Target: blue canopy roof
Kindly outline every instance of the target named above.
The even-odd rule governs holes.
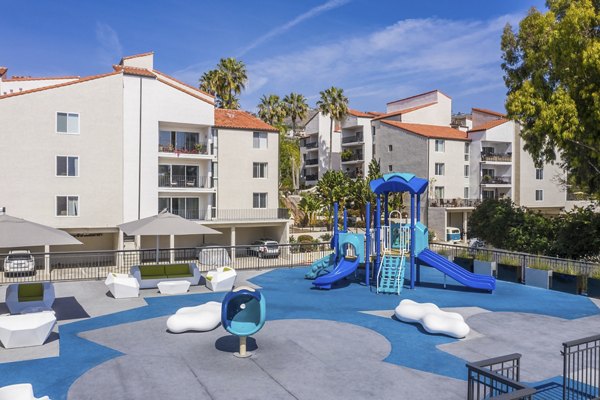
[[[391,173],[383,175],[383,177],[370,182],[370,189],[376,194],[382,194],[394,192],[408,192],[412,194],[422,194],[427,188],[428,184],[428,180],[416,177],[414,174],[406,173]]]

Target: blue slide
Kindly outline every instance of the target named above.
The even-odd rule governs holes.
[[[317,288],[324,289],[331,289],[332,284],[352,274],[358,267],[360,262],[358,258],[353,260],[349,260],[342,258],[340,262],[336,266],[333,271],[325,275],[316,278],[313,283]]]
[[[417,257],[417,260],[424,264],[437,269],[458,282],[468,287],[491,291],[495,290],[496,284],[495,277],[476,274],[470,272],[455,264],[444,257],[428,249],[424,249]]]

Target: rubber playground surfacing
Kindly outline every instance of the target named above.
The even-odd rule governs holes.
[[[522,353],[522,379],[531,383],[556,379],[562,369],[561,342],[591,335],[600,331],[600,310],[589,298],[499,281],[493,294],[469,290],[449,280],[447,288],[442,288],[442,273],[423,267],[422,285],[413,290],[404,288],[401,295],[379,295],[359,282],[348,280],[328,291],[312,289],[311,281],[303,279],[307,268],[273,270],[252,278],[251,282],[261,288],[267,302],[267,323],[248,345],[256,347],[254,358],[243,360],[234,358],[235,339],[220,327],[208,333],[169,334],[165,329],[165,319],[179,308],[222,299],[225,293],[209,293],[145,298],[147,306],[63,324],[59,328],[60,355],[56,357],[5,363],[0,360],[0,386],[23,382],[32,382],[37,396],[48,395],[52,399],[89,399],[112,398],[132,399],[175,398],[179,399],[326,398],[392,398],[400,389],[407,398],[464,398],[466,393],[466,362],[518,352]],[[464,340],[426,333],[417,325],[401,323],[392,318],[393,310],[402,298],[432,303],[463,313],[473,332]]]

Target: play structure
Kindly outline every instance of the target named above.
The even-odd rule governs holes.
[[[419,281],[419,273],[417,266],[425,265],[434,268],[463,285],[471,288],[489,291],[495,290],[495,278],[471,273],[428,248],[429,234],[427,227],[421,222],[421,195],[427,191],[428,181],[407,173],[391,173],[370,182],[371,191],[376,195],[376,207],[374,215],[374,226],[371,230],[371,204],[366,203],[366,230],[364,235],[349,233],[347,226],[347,213],[344,209],[343,230],[338,230],[338,205],[334,203],[333,222],[333,236],[331,242],[333,253],[315,262],[305,277],[314,280],[313,285],[321,289],[330,289],[334,283],[353,274],[362,263],[365,268],[365,283],[369,288],[374,278],[377,293],[387,293],[400,294],[404,283],[407,266],[410,272],[410,286],[412,290]],[[407,192],[410,197],[410,214],[404,222],[399,210],[388,211],[389,194]]]
[[[266,315],[266,304],[264,295],[260,292],[247,286],[240,286],[227,294],[222,302],[221,315],[221,322],[223,327],[229,332],[239,337],[240,341],[240,351],[233,354],[237,357],[244,358],[249,357],[253,354],[246,351],[246,338],[258,332],[264,326]]]

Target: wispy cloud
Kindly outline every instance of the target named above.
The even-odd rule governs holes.
[[[500,68],[500,36],[505,23],[518,21],[521,15],[507,15],[486,21],[452,20],[436,18],[407,19],[366,35],[348,38],[265,59],[248,65],[250,83],[241,104],[252,109],[260,94],[265,92],[284,94],[292,90],[302,92],[309,98],[325,88],[334,85],[345,88],[350,98],[358,98],[360,103],[374,104],[373,99],[377,99],[381,109],[388,100],[414,94],[420,90],[427,90],[436,88],[466,95],[481,93],[487,89],[497,91],[502,84],[502,72]]]
[[[240,51],[238,58],[246,54],[250,51],[271,39],[280,35],[288,31],[297,25],[309,19],[314,18],[326,12],[349,3],[350,0],[330,0],[325,3],[315,7],[306,12],[299,15],[293,19],[273,29],[256,39]]]
[[[117,32],[108,24],[97,22],[96,27],[96,38],[99,45],[98,52],[102,62],[111,64],[116,62],[123,56],[123,49]]]

